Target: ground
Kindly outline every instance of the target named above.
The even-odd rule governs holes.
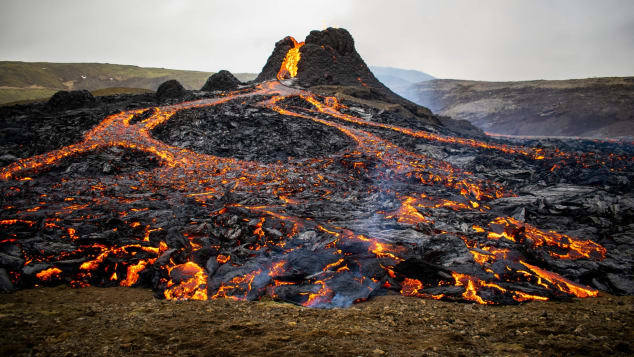
[[[486,306],[391,296],[379,297],[346,309],[312,309],[271,301],[248,302],[225,300],[176,302],[156,299],[150,290],[130,288],[82,288],[55,287],[30,289],[0,296],[0,356],[77,355],[256,355],[385,356],[420,355],[631,355],[634,350],[634,312],[634,297],[618,297],[606,295],[591,299],[575,299],[569,302],[536,302],[515,306]]]

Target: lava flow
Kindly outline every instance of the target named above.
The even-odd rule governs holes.
[[[355,117],[334,97],[321,97],[308,91],[288,87],[277,81],[269,81],[217,97],[152,108],[127,111],[109,116],[86,134],[81,142],[10,164],[0,170],[4,194],[0,241],[3,257],[18,252],[5,266],[16,288],[65,283],[72,286],[152,286],[163,298],[203,300],[221,298],[256,300],[263,296],[311,307],[347,306],[389,292],[416,297],[487,304],[512,303],[558,298],[596,296],[598,291],[588,286],[592,273],[576,274],[570,265],[579,260],[596,264],[606,258],[606,249],[596,242],[535,227],[495,211],[496,200],[515,195],[503,184],[480,178],[443,160],[405,148],[390,138],[398,135],[421,144],[445,144],[535,161],[559,160],[574,157],[569,165],[584,161],[572,154],[539,148],[506,145],[437,134]],[[298,125],[324,128],[323,137],[349,145],[344,149],[314,157],[262,162],[200,152],[157,139],[157,130],[170,130],[169,122],[214,108],[242,105],[258,120],[276,120]],[[124,151],[136,168],[115,174],[71,175],[70,165],[91,155],[122,155]],[[278,80],[296,77],[302,43],[295,42],[288,52],[277,74]],[[42,243],[32,237],[42,237],[55,244]],[[241,125],[230,121],[229,128]]]
[[[299,43],[292,37],[290,37],[294,45],[287,53],[278,72],[277,77],[278,80],[284,80],[282,79],[292,78],[296,77],[298,69],[297,67],[301,57],[300,50],[301,46],[304,44],[303,42]]]

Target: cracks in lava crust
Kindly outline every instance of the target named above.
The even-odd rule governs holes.
[[[441,135],[359,118],[333,97],[320,98],[309,92],[287,87],[275,80],[219,97],[159,107],[126,111],[108,117],[84,135],[84,141],[16,162],[0,170],[3,191],[0,244],[1,284],[19,287],[65,283],[74,286],[152,286],[159,296],[171,299],[258,299],[264,295],[310,307],[341,307],[389,292],[416,297],[485,303],[512,303],[557,298],[597,296],[597,290],[585,285],[602,277],[598,263],[606,259],[606,248],[592,241],[540,229],[507,216],[498,216],[494,200],[512,198],[514,193],[494,181],[482,179],[439,158],[405,149],[393,140],[399,136],[429,144],[449,145],[519,157],[532,162],[565,160],[582,165],[585,159],[564,152]],[[317,145],[280,156],[275,153],[279,148],[310,139]],[[142,164],[136,160],[139,152],[157,159],[160,165]],[[258,132],[259,120],[272,127]],[[61,167],[59,177],[50,173],[52,167]],[[231,133],[246,126],[253,131]]]

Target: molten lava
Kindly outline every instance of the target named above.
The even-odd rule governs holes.
[[[283,61],[279,71],[277,75],[277,79],[280,80],[296,77],[298,69],[297,67],[301,57],[300,48],[304,45],[304,41],[299,43],[292,37],[290,37],[294,45],[287,53]]]
[[[560,151],[489,143],[472,139],[452,137],[367,120],[340,112],[346,108],[333,97],[321,98],[309,92],[287,87],[275,80],[223,96],[154,108],[146,119],[131,124],[133,118],[147,109],[131,110],[108,116],[78,143],[13,163],[0,170],[0,180],[35,183],[39,174],[69,158],[109,148],[125,148],[158,158],[160,167],[117,176],[113,188],[96,179],[84,179],[78,188],[62,180],[56,187],[56,195],[42,197],[30,207],[5,209],[0,221],[1,227],[17,227],[14,233],[0,236],[0,244],[21,244],[20,230],[41,229],[65,239],[62,252],[27,255],[24,266],[44,261],[54,266],[34,275],[39,282],[62,281],[65,277],[71,286],[133,286],[153,281],[166,299],[256,299],[264,295],[311,307],[347,306],[372,296],[381,289],[389,289],[405,295],[424,298],[469,301],[484,304],[546,300],[554,296],[596,297],[597,291],[540,267],[539,253],[524,257],[523,252],[541,252],[550,259],[599,261],[605,258],[606,249],[595,242],[537,228],[509,217],[491,216],[487,202],[513,194],[497,183],[480,179],[443,161],[407,150],[375,134],[371,129],[384,129],[417,140],[439,142],[522,156],[531,160],[564,159],[574,156]],[[267,97],[257,105],[285,118],[316,123],[332,128],[353,140],[355,147],[332,158],[319,158],[267,164],[204,154],[169,145],[152,137],[152,130],[167,122],[180,110],[208,107],[258,96]],[[458,242],[472,261],[473,271],[442,272],[442,278],[428,281],[418,275],[410,277],[397,268],[413,255],[416,240],[396,241],[388,236],[374,236],[371,225],[405,225],[409,232],[422,232],[420,240],[441,237]],[[335,196],[337,188],[360,183],[360,176],[369,183],[368,191],[378,197],[393,197],[396,206],[368,213],[353,226],[338,226],[335,216],[320,221],[300,213],[302,208],[313,203],[316,197],[335,205],[346,197]],[[154,202],[193,202],[206,211],[205,218],[191,218],[193,228],[180,235],[151,217],[152,207],[135,205],[147,191]],[[126,229],[128,240],[120,245],[82,233],[82,224],[104,217],[91,216],[90,206],[123,207],[111,221],[122,223],[103,234],[117,235],[117,229]],[[469,212],[464,230],[454,232],[434,227],[436,218],[453,211]],[[293,40],[294,47],[288,51],[277,76],[279,80],[296,77],[302,43]],[[232,192],[247,192],[257,202],[257,197],[267,197],[275,203],[227,202]],[[210,236],[220,233],[232,248],[209,243]],[[127,182],[133,182],[126,197],[116,191]],[[236,251],[249,256],[257,265],[235,258]],[[304,108],[287,103],[290,99],[306,103]],[[14,282],[29,285],[16,271]],[[82,192],[74,197],[64,197],[65,192]],[[341,164],[340,172],[325,170]],[[302,265],[314,258],[313,267]],[[59,269],[72,263],[74,269]],[[490,221],[489,231],[481,226]]]
[[[606,249],[600,245],[592,241],[586,240],[582,240],[552,231],[545,232],[530,225],[518,221],[511,217],[498,217],[488,225],[495,229],[488,234],[488,239],[497,239],[504,238],[513,242],[524,241],[534,248],[542,246],[549,249],[548,253],[552,256],[559,259],[570,259],[595,258],[599,260],[605,259]],[[496,234],[495,230],[500,232]],[[561,251],[565,253],[558,253]]]

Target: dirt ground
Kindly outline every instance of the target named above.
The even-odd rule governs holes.
[[[318,310],[270,301],[246,302],[225,300],[176,302],[155,299],[149,290],[126,288],[92,288],[76,289],[59,287],[25,290],[0,296],[0,356],[43,355],[73,356],[78,355],[148,355],[215,356],[254,355],[260,356],[301,355],[338,356],[509,355],[632,355],[634,351],[634,297],[603,296],[592,299],[578,299],[571,302],[535,302],[517,306],[485,306],[392,296],[384,296],[346,309]]]

